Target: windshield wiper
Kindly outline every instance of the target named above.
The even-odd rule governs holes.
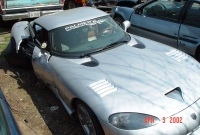
[[[92,54],[97,53],[110,48],[115,47],[118,45],[122,43],[126,43],[130,40],[120,40],[116,42],[115,42],[104,47],[93,51],[89,53],[83,54],[80,55],[80,58],[84,57],[89,56]]]

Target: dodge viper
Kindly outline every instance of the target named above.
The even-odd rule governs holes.
[[[83,129],[87,135],[113,135],[154,134],[200,134],[200,65],[195,59],[181,51],[155,41],[127,33],[126,31],[130,24],[129,20],[123,23],[123,29],[111,18],[109,14],[97,9],[89,7],[80,7],[45,16],[40,17],[30,22],[24,21],[18,22],[12,26],[10,43],[9,43],[6,56],[15,58],[15,65],[30,61],[36,76],[41,80],[52,90],[62,103],[66,110],[70,115],[78,118]]]

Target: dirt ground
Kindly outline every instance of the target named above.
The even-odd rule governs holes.
[[[9,104],[15,118],[23,135],[84,135],[80,125],[78,121],[71,118],[65,110],[61,103],[52,92],[48,88],[43,86],[39,80],[34,76],[33,70],[26,70],[12,67],[8,65],[4,59],[0,61],[0,85],[7,100]]]
[[[22,134],[27,135],[52,135],[50,134],[57,135],[83,135],[79,122],[76,120],[71,118],[65,110],[61,103],[50,90],[41,83],[34,75],[33,71],[10,67],[4,59],[0,63],[0,85],[8,102],[10,106],[14,116],[21,130]]]

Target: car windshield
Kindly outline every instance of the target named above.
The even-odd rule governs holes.
[[[77,23],[68,25],[54,29],[51,33],[52,52],[54,52],[58,54],[58,55],[67,56],[77,56],[79,57],[85,54],[92,53],[106,47],[107,46],[111,45],[115,46],[115,42],[116,44],[120,42],[127,41],[127,37],[125,32],[118,26],[110,16],[103,16],[105,17],[97,18]]]

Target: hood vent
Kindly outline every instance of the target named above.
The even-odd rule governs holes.
[[[185,59],[188,58],[188,57],[189,56],[184,53],[176,49],[174,49],[166,53],[166,55],[179,62],[180,62]]]
[[[89,62],[82,63],[80,64],[86,66],[91,67],[95,67],[99,65],[98,63],[93,61],[89,61]]]
[[[178,87],[169,92],[164,95],[168,97],[176,100],[183,103],[184,102],[185,102],[182,96],[182,92],[180,88]]]
[[[89,85],[89,87],[101,97],[107,96],[108,95],[117,91],[117,88],[112,85],[111,83],[104,79],[100,80]]]
[[[145,45],[143,44],[137,44],[135,45],[132,46],[139,49],[144,49],[145,47]]]

